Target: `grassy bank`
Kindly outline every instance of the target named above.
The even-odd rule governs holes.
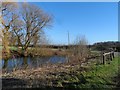
[[[87,72],[84,72],[83,74],[85,77],[87,81],[87,83],[80,86],[80,87],[84,88],[82,87],[98,88],[109,88],[110,89],[115,87],[116,83],[114,82],[113,81],[115,76],[117,76],[118,72],[118,66],[119,62],[118,64],[118,59],[120,59],[120,58],[114,58],[114,60],[109,64],[104,65],[100,65],[94,66],[96,65],[93,66],[91,71]]]
[[[27,52],[28,52],[28,55],[35,56],[53,56],[53,55],[66,56],[68,54],[68,50],[63,50],[51,48],[29,48]]]
[[[66,56],[71,53],[69,50],[63,50],[65,49],[61,50],[62,49],[47,48],[33,47],[29,47],[26,52],[25,56],[34,56],[32,57],[39,56],[47,56],[45,57],[50,56],[57,55],[62,56]],[[23,52],[21,47],[17,48],[17,47],[12,46],[8,48],[10,49],[10,51],[9,56],[5,51],[5,50],[1,48],[0,51],[1,49],[2,55],[1,54],[0,58],[4,59],[8,59],[13,57],[14,56],[23,56]]]
[[[100,65],[95,65],[93,62],[81,67],[79,64],[79,63],[74,64],[70,64],[64,65],[63,64],[59,65],[53,65],[45,67],[34,69],[18,70],[11,73],[5,74],[2,75],[4,79],[8,78],[12,78],[22,80],[25,86],[26,87],[46,87],[56,88],[54,87],[62,88],[84,89],[88,88],[93,90],[97,88],[101,89],[100,90],[104,88],[108,88],[111,89],[116,87],[116,82],[114,82],[114,77],[117,76],[118,72],[118,59],[120,59],[120,58],[117,57],[113,59],[110,64]],[[8,85],[11,83],[7,83],[5,80],[5,85],[3,82],[3,87],[5,87],[7,88],[12,87],[12,86]],[[13,79],[11,82],[13,86],[14,88],[16,81],[15,83]],[[24,87],[20,84],[16,85],[19,87]],[[6,85],[8,86],[6,87]]]
[[[86,67],[86,70],[82,70],[81,73],[79,69],[73,70],[72,69],[69,73],[65,73],[64,76],[59,76],[59,80],[57,77],[57,82],[56,82],[59,88],[60,87],[66,88],[81,89],[92,89],[92,90],[97,88],[101,90],[102,89],[107,89],[112,90],[110,89],[116,88],[117,82],[114,82],[114,76],[115,78],[118,74],[118,65],[120,65],[120,61],[118,63],[118,59],[119,61],[120,59],[120,57],[117,57],[112,60],[110,64],[102,65],[94,65],[93,63],[89,66]]]

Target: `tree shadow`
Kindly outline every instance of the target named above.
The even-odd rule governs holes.
[[[115,79],[117,83],[116,88],[118,89],[119,88],[120,90],[120,74],[116,77],[115,78]]]
[[[6,89],[15,88],[19,88],[24,87],[28,84],[27,83],[25,80],[13,78],[2,78],[2,89]]]
[[[52,86],[54,87],[51,86],[39,87],[29,87],[27,80],[25,80],[14,78],[2,78],[2,90],[65,90],[63,88],[57,87]],[[1,79],[1,78],[0,77],[0,79]]]

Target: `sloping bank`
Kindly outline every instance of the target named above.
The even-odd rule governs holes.
[[[99,88],[109,88],[109,90],[116,87],[116,83],[118,82],[114,82],[114,77],[117,76],[118,72],[118,58],[116,57],[110,64],[102,65],[96,65],[92,63],[85,65],[87,66],[80,67],[80,65],[78,64],[74,64],[68,65],[70,64],[62,65],[56,65],[48,66],[40,68],[34,69],[18,70],[11,73],[4,74],[2,75],[3,83],[3,88],[37,88],[35,87],[40,88],[48,89],[51,88],[60,88],[64,89],[69,88],[79,89],[81,88],[83,89],[88,88],[92,89]]]

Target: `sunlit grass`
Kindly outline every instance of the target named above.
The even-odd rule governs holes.
[[[113,83],[113,79],[116,75],[117,77],[118,71],[118,63],[119,65],[118,59],[120,59],[120,56],[119,58],[115,57],[117,58],[114,58],[112,62],[110,64],[100,65],[95,66],[97,65],[95,65],[93,66],[91,71],[85,72],[83,72],[83,74],[85,77],[87,81],[87,83],[85,84],[80,85],[80,87],[88,88],[86,87],[91,88],[109,88],[114,87],[115,83],[114,81]]]

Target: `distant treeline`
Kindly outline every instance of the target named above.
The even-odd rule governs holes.
[[[113,42],[115,41],[109,41],[107,42],[101,42],[95,43],[92,45],[90,45],[90,48],[93,50],[99,50],[99,51],[112,49],[116,51],[119,51],[120,53],[120,42],[119,41]]]
[[[95,43],[92,45],[88,45],[86,46],[92,50],[96,50],[100,51],[109,50],[119,51],[120,53],[120,42],[116,41],[110,41],[106,42],[99,42]],[[66,45],[49,45],[45,47],[51,47],[56,49],[61,48],[67,49],[73,47],[78,46],[76,45],[68,45],[70,46]]]
[[[86,46],[92,50],[96,50],[100,51],[112,49],[116,51],[119,51],[120,53],[120,42],[116,41],[117,42],[113,41],[110,41],[106,42],[99,42],[95,43],[92,45],[88,45]],[[66,49],[77,46],[78,45],[37,45],[37,47],[46,48],[60,49]],[[22,46],[17,46],[17,45],[14,47],[20,47]],[[31,46],[28,47],[35,47],[31,45]]]
[[[110,49],[117,51],[119,51],[120,53],[120,42],[116,41],[110,41],[106,42],[99,42],[95,43],[92,45],[88,45],[86,46],[92,50],[96,50],[100,51],[107,50],[112,50]],[[78,45],[68,45],[70,46],[66,45],[39,45],[39,47],[47,47],[57,49],[66,49],[77,46]]]

